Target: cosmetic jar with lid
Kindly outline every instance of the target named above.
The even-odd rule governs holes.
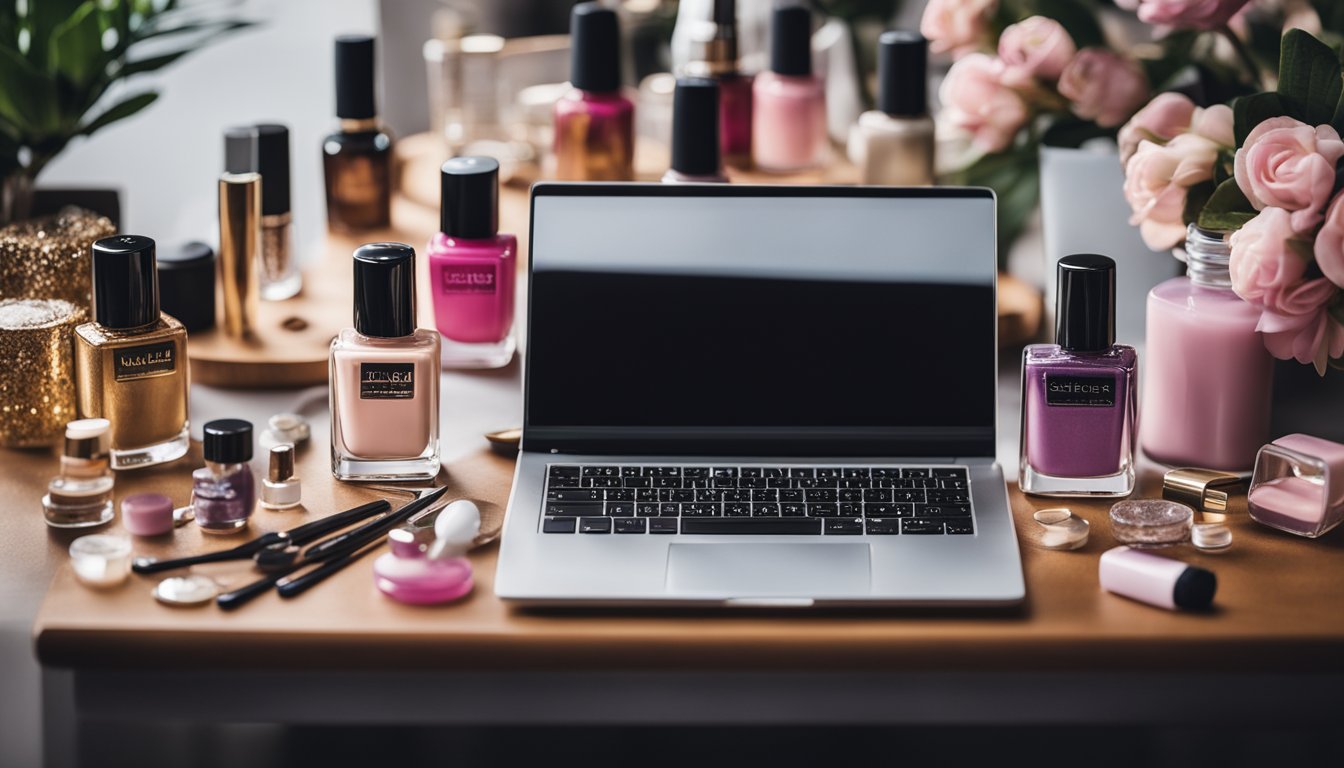
[[[1268,526],[1309,538],[1319,537],[1344,521],[1344,445],[1305,434],[1291,434],[1278,439],[1262,447],[1258,453],[1248,497],[1249,514],[1254,520]]]
[[[1189,541],[1193,518],[1193,511],[1189,506],[1171,501],[1150,499],[1146,500],[1129,500],[1118,502],[1111,507],[1110,512],[1112,534],[1118,542],[1138,548],[1164,547]]]

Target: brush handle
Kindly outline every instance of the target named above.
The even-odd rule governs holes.
[[[219,595],[216,599],[217,606],[225,610],[233,610],[245,604],[254,598],[266,592],[286,575],[296,570],[298,566],[291,566],[286,570],[265,576],[258,580],[231,591]]]
[[[332,559],[351,552],[374,540],[433,504],[447,492],[449,487],[445,486],[408,503],[399,509],[353,530],[322,541],[310,547],[302,554],[301,562],[308,563]]]
[[[380,539],[364,547],[343,555],[332,558],[323,562],[317,567],[296,577],[284,579],[278,583],[277,590],[280,597],[288,599],[299,595],[333,575],[383,544]]]

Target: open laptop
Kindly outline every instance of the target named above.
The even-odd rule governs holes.
[[[537,605],[627,604],[764,606],[1013,604],[1024,598],[1024,582],[1004,481],[996,461],[996,205],[990,190],[623,184],[539,184],[533,188],[524,425],[521,450],[503,534],[495,591],[502,599]]]

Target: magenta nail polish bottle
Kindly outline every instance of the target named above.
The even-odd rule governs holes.
[[[571,15],[571,43],[572,55],[570,79],[573,89],[555,103],[553,152],[557,179],[576,181],[626,181],[634,179],[634,105],[621,91],[619,28],[616,13],[593,1],[574,5]]]
[[[1033,344],[1024,349],[1021,448],[1019,486],[1026,493],[1047,496],[1124,496],[1133,491],[1135,479],[1134,454],[1136,435],[1136,352],[1132,347],[1115,343],[1115,262],[1106,256],[1081,254],[1062,258],[1058,264],[1056,344]]]
[[[442,337],[441,362],[445,368],[498,368],[509,364],[516,348],[513,331],[517,241],[515,235],[498,233],[498,161],[488,157],[458,157],[445,162],[441,170],[441,230],[427,245],[436,326]]]

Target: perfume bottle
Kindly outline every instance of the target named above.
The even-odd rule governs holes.
[[[1181,467],[1191,466],[1234,472],[1250,471],[1258,450],[1269,438],[1273,361],[1256,329],[1261,313],[1232,292],[1229,268],[1230,249],[1225,233],[1200,229],[1191,224],[1185,241],[1187,276],[1170,279],[1152,288],[1147,299],[1146,379],[1143,396],[1144,429],[1140,437],[1144,453],[1154,461]]]
[[[661,180],[665,183],[725,183],[729,179],[724,175],[720,158],[719,85],[713,80],[702,78],[679,78],[676,83],[673,101],[673,125],[671,166]]]
[[[557,179],[579,181],[620,181],[633,179],[634,105],[621,91],[620,46],[618,20],[615,12],[594,2],[576,4],[571,13],[571,90],[556,102],[554,114],[554,150]]]
[[[207,422],[203,429],[203,451],[205,466],[193,471],[192,505],[196,523],[205,531],[213,533],[231,533],[246,526],[256,504],[256,491],[254,475],[249,464],[253,454],[253,427],[250,422],[238,419],[224,419]]]
[[[441,336],[441,363],[448,368],[499,368],[511,362],[515,350],[514,323],[517,242],[515,235],[498,233],[498,161],[488,157],[461,157],[448,160],[441,168],[441,230],[428,244],[431,288],[436,325]]]
[[[388,227],[390,223],[392,138],[381,126],[375,105],[374,74],[374,38],[367,36],[343,36],[336,39],[336,112],[340,123],[339,130],[324,140],[323,149],[328,225],[335,231],[349,233]]]
[[[330,355],[330,400],[333,475],[342,481],[432,479],[439,471],[438,426],[440,343],[438,332],[416,329],[415,254],[412,247],[399,243],[370,243],[354,251],[354,327],[341,332],[332,343]]]
[[[100,418],[71,421],[66,428],[59,475],[50,481],[47,493],[42,500],[46,523],[55,528],[76,528],[96,526],[108,522],[113,518],[112,493],[114,481],[109,462],[109,443],[110,421]]]
[[[812,71],[811,44],[811,12],[803,6],[788,6],[774,9],[772,20],[770,70],[757,76],[753,85],[753,152],[756,166],[766,172],[786,173],[810,170],[825,163],[828,147],[824,84]]]
[[[862,113],[851,130],[848,147],[851,159],[860,170],[863,185],[930,186],[935,183],[935,161],[934,122],[927,110],[927,41],[915,31],[891,30],[879,36],[878,57],[878,109]]]
[[[184,456],[188,448],[188,371],[185,328],[176,319],[160,312],[154,240],[142,236],[120,235],[96,241],[92,246],[93,304],[95,320],[75,328],[75,367],[77,407],[81,418],[106,418],[111,422],[110,445],[111,465],[114,471],[168,462]]]
[[[714,79],[719,85],[720,146],[722,159],[727,165],[737,168],[749,168],[751,161],[752,122],[752,76],[741,71],[739,67],[735,0],[713,0],[713,20],[696,30],[692,36],[692,58],[687,64],[685,74],[692,77],[706,77]]]
[[[255,172],[261,175],[260,224],[261,228],[260,249],[257,267],[261,299],[271,301],[289,299],[301,290],[301,278],[295,258],[290,189],[290,140],[288,128],[280,124],[259,124],[254,126],[233,128],[226,131],[226,155],[225,172],[233,174]]]
[[[1115,343],[1115,262],[1108,257],[1089,254],[1069,255],[1058,262],[1056,343],[1030,345],[1024,350],[1021,449],[1019,485],[1025,493],[1050,496],[1125,496],[1133,490],[1135,480],[1134,451],[1136,435],[1136,352],[1132,347]]]
[[[270,447],[269,454],[268,476],[262,482],[260,505],[268,509],[287,509],[298,505],[301,500],[301,480],[294,476],[295,448],[290,444],[280,444]]]

